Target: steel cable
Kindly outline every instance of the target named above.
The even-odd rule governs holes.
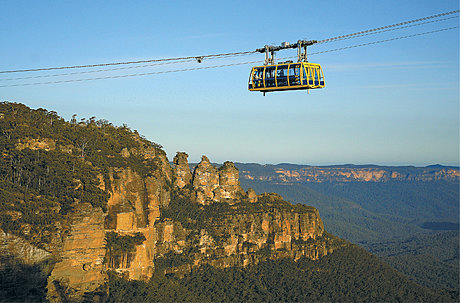
[[[362,37],[392,31],[409,28],[422,25],[439,22],[444,21],[451,19],[459,18],[459,16],[454,16],[452,17],[446,18],[425,22],[416,24],[412,24],[410,25],[387,29],[379,31],[366,33],[348,37],[337,39],[333,41],[330,41],[330,42],[347,40],[350,39]]]
[[[436,30],[415,34],[404,36],[393,38],[382,40],[366,43],[355,45],[339,48],[312,53],[308,54],[311,55],[319,54],[337,51],[364,46],[382,43],[397,40],[418,36],[440,32],[449,30],[459,28],[460,26],[454,26],[456,27],[452,27]]]
[[[168,62],[156,63],[140,65],[130,66],[115,68],[111,68],[94,70],[75,72],[44,75],[33,76],[23,77],[10,78],[0,79],[0,81],[26,80],[31,79],[44,78],[64,76],[95,73],[113,71],[123,70],[148,67],[175,64],[180,64],[186,62],[194,62],[197,60],[195,59],[191,59],[175,62]],[[227,57],[236,57],[236,55],[229,56]],[[212,60],[216,58],[208,58]]]
[[[67,66],[40,68],[26,69],[8,70],[0,71],[0,74],[28,72],[48,71],[55,70],[102,67],[107,66],[125,65],[160,62],[175,61],[195,60],[207,58],[216,58],[248,55],[256,53],[258,51],[245,51],[241,52],[237,52],[207,55],[195,56],[179,57],[171,58],[153,59],[133,61],[117,62],[94,64]],[[457,10],[420,18],[399,23],[362,31],[350,34],[339,36],[318,41],[317,43],[328,43],[337,40],[341,40],[374,32],[382,31],[386,29],[398,27],[409,24],[442,17],[453,14],[458,14],[460,10]]]
[[[434,15],[422,18],[415,19],[399,23],[380,27],[372,29],[362,31],[350,34],[343,35],[318,41],[317,44],[331,42],[335,40],[338,40],[358,35],[366,34],[367,33],[379,31],[390,28],[402,26],[408,24],[419,22],[427,20],[441,17],[453,14],[459,14],[460,10],[454,10],[456,11],[452,11]]]
[[[263,60],[258,60],[256,61],[250,61],[226,64],[201,67],[196,67],[192,68],[171,70],[165,71],[161,71],[141,73],[122,75],[107,76],[90,78],[74,79],[54,81],[44,82],[26,83],[22,84],[0,85],[0,87],[7,87],[26,86],[35,85],[54,84],[87,81],[109,79],[113,79],[122,78],[143,76],[160,74],[164,74],[197,70],[201,70],[224,67],[236,66],[240,65],[255,64],[260,62]],[[317,52],[309,54],[310,56],[325,53],[344,50],[354,48],[371,45],[382,43],[414,37],[424,35],[445,31],[459,28],[460,26],[451,27],[437,30],[404,36],[383,40],[366,43],[333,49]],[[282,59],[288,59],[293,57],[283,57]]]
[[[193,59],[213,58],[222,57],[231,57],[245,55],[249,54],[256,53],[256,51],[246,51],[242,52],[238,52],[218,54],[210,55],[194,56],[182,57],[170,58],[154,59],[134,61],[118,62],[95,64],[68,66],[53,67],[43,68],[27,69],[13,70],[0,71],[0,74],[12,73],[29,72],[45,71],[70,69],[87,68],[99,67],[108,66],[123,65],[136,64],[157,62],[174,61],[183,61]]]

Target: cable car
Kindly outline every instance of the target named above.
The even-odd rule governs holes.
[[[257,49],[256,52],[265,53],[265,61],[263,66],[256,66],[252,68],[249,79],[248,88],[251,91],[259,91],[263,93],[275,91],[300,90],[318,89],[325,87],[325,82],[323,72],[320,64],[307,62],[307,47],[318,42],[315,40],[300,40],[296,43],[292,44],[284,42],[279,46],[271,46],[267,45],[263,48]],[[275,63],[275,52],[283,49],[298,48],[297,56],[298,62],[294,63],[290,61]]]
[[[295,63],[289,62],[284,62],[279,64],[253,67],[249,79],[248,89],[251,91],[270,92],[275,91],[299,90],[323,88],[325,84],[322,68],[321,68],[320,64],[305,62],[299,62]]]

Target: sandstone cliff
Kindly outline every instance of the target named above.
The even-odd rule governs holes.
[[[114,231],[123,235],[143,234],[146,240],[131,253],[129,262],[111,262],[120,266],[114,269],[132,279],[146,279],[153,273],[155,259],[181,255],[183,260],[190,268],[204,263],[219,264],[223,266],[246,265],[268,257],[287,257],[298,258],[302,256],[317,258],[327,253],[328,249],[324,243],[311,245],[313,240],[323,237],[324,227],[316,209],[307,207],[301,209],[283,201],[279,195],[265,194],[258,197],[252,189],[245,193],[239,185],[238,170],[232,162],[226,162],[218,169],[214,167],[206,156],[202,156],[202,162],[191,172],[188,165],[186,153],[178,153],[174,159],[174,165],[171,169],[174,176],[173,187],[169,189],[165,180],[150,183],[150,187],[143,179],[128,168],[117,172],[117,179],[110,178],[111,188],[108,213],[106,220],[106,231]],[[161,188],[173,196],[148,195],[149,188],[156,188],[155,193],[162,192],[157,188]],[[221,208],[215,203],[223,203]],[[200,209],[199,205],[208,206]]]
[[[201,161],[195,168],[193,173],[192,182],[193,188],[196,193],[196,201],[201,204],[208,204],[214,202],[230,202],[239,199],[244,192],[239,183],[239,174],[238,170],[232,162],[227,161],[218,169],[212,165],[207,157],[203,156]]]
[[[8,262],[10,258],[14,258],[16,261],[20,261],[22,263],[30,265],[37,264],[52,258],[53,256],[51,253],[32,245],[23,239],[14,235],[5,233],[4,231],[0,229],[0,270]]]
[[[179,188],[183,188],[183,187],[191,182],[192,178],[192,174],[189,167],[187,157],[188,159],[188,155],[184,152],[178,152],[174,158],[173,160],[174,166],[174,171],[176,178],[175,183],[174,185]]]
[[[171,171],[163,175],[143,177],[130,168],[110,170],[108,183],[103,186],[109,189],[110,195],[107,214],[84,211],[72,223],[71,234],[64,243],[61,259],[50,276],[48,286],[51,300],[63,299],[56,295],[64,284],[68,296],[78,296],[85,292],[93,291],[104,282],[106,270],[113,270],[129,279],[149,279],[156,270],[181,275],[205,263],[220,267],[245,266],[269,259],[284,258],[298,259],[302,257],[317,259],[334,250],[334,241],[325,233],[323,224],[316,209],[307,206],[293,205],[284,201],[278,194],[263,194],[257,196],[252,189],[245,193],[239,185],[238,170],[231,162],[226,162],[220,169],[214,168],[205,155],[193,173],[189,171],[186,155],[182,153],[175,157],[174,166],[161,168]],[[142,240],[138,243],[128,242],[135,237]],[[169,174],[174,175],[173,182],[169,182]],[[109,234],[117,240],[107,240]],[[107,247],[107,241],[116,245]]]
[[[72,222],[70,236],[65,239],[62,251],[58,254],[59,261],[56,263],[52,272],[48,279],[48,293],[47,297],[50,302],[60,302],[68,300],[80,300],[83,293],[95,291],[105,280],[104,267],[103,263],[105,254],[104,243],[105,234],[104,229],[104,214],[100,208],[95,209],[88,203],[84,203],[76,206]]]

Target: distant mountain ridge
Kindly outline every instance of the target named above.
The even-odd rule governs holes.
[[[460,167],[436,165],[432,165],[424,167],[404,166],[355,165],[351,164],[324,166],[319,166],[301,165],[284,163],[275,165],[264,165],[252,163],[235,163],[235,165],[240,171],[241,179],[267,181],[271,181],[283,183],[288,182],[386,182],[394,180],[399,181],[446,181],[455,182],[459,180],[460,176]]]

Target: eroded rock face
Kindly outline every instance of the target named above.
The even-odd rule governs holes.
[[[149,227],[147,228],[137,228],[130,231],[118,231],[114,234],[121,238],[129,238],[141,235],[146,238],[145,239],[133,246],[129,247],[122,245],[115,247],[115,251],[111,251],[111,247],[108,247],[106,253],[106,269],[114,271],[131,280],[148,280],[153,275],[155,267],[153,261],[153,257],[155,247],[155,243],[153,237],[153,227]],[[109,237],[113,231],[108,232]]]
[[[227,161],[218,169],[212,165],[206,156],[202,156],[202,159],[195,169],[193,175],[193,187],[195,191],[196,201],[201,204],[205,205],[214,202],[226,202],[231,203],[245,195],[245,194],[239,183],[239,174],[238,170],[232,162]]]
[[[109,229],[131,230],[138,227],[145,227],[147,224],[147,215],[145,211],[146,207],[146,196],[144,180],[135,172],[130,168],[120,168],[111,170],[109,173],[111,188],[110,193],[110,197],[108,201],[108,206],[109,214],[108,219],[110,222],[107,227]]]
[[[76,206],[72,220],[70,236],[65,239],[59,262],[55,266],[51,274],[48,279],[48,293],[47,297],[50,302],[62,302],[68,300],[73,300],[77,301],[82,300],[82,295],[86,292],[90,292],[95,290],[104,283],[106,277],[103,263],[105,254],[104,241],[105,236],[104,225],[104,212],[99,208],[94,208],[88,203],[84,203]]]
[[[160,217],[160,207],[166,207],[170,201],[170,192],[165,183],[165,179],[160,176],[152,176],[144,178],[130,168],[113,169],[109,174],[111,187],[110,192],[110,197],[108,201],[108,215],[106,225],[107,229],[123,230],[128,231],[140,228],[145,228],[155,222]]]
[[[147,279],[151,277],[154,271],[153,256],[155,248],[155,225],[160,216],[161,208],[169,206],[170,200],[170,188],[166,185],[171,175],[170,171],[163,173],[163,170],[167,170],[169,166],[163,166],[167,162],[158,160],[158,165],[163,167],[147,177],[143,178],[137,173],[130,168],[115,169],[110,173],[111,195],[108,202],[108,213],[105,226],[106,230],[114,231],[121,235],[129,236],[138,233],[144,234],[146,240],[141,244],[136,246],[133,252],[129,253],[129,262],[116,262],[117,266],[112,268],[108,264],[108,269],[121,273],[130,279]]]
[[[147,241],[140,245],[136,246],[135,250],[134,257],[126,271],[122,270],[118,271],[122,273],[127,272],[127,278],[133,280],[148,280],[153,275],[154,271],[154,265],[152,257],[152,249],[153,247],[151,241]]]
[[[184,152],[178,152],[174,158],[173,161],[174,165],[174,172],[176,177],[175,184],[173,184],[179,188],[182,188],[188,184],[190,184],[192,179],[192,174],[190,170],[187,158],[188,158],[188,154]]]
[[[324,233],[324,227],[317,210],[312,208],[300,213],[289,210],[279,210],[275,208],[261,213],[241,213],[210,218],[205,221],[205,228],[198,230],[189,230],[182,227],[178,222],[170,221],[157,226],[156,250],[154,255],[155,259],[160,259],[169,254],[181,256],[182,260],[189,260],[183,264],[165,270],[169,272],[179,274],[188,272],[193,268],[205,264],[209,264],[223,268],[233,266],[245,266],[269,259],[282,258],[292,258],[296,260],[302,257],[317,259],[331,252],[332,248],[326,242],[321,240]]]
[[[10,257],[15,259],[26,265],[33,265],[44,261],[48,259],[52,258],[52,254],[43,249],[41,249],[32,245],[25,240],[19,237],[6,233],[0,229],[0,268],[4,267],[3,266],[3,258]]]
[[[193,178],[193,187],[196,192],[196,199],[198,203],[203,204],[208,204],[212,201],[215,201],[215,191],[219,186],[219,175],[217,169],[212,165],[207,157],[203,155],[201,161],[197,166],[194,171]]]
[[[158,220],[160,216],[160,207],[166,207],[170,204],[171,196],[170,190],[165,184],[165,180],[156,176],[148,177],[144,180],[146,193],[147,203],[147,210],[146,208],[148,223],[149,226],[154,224],[156,220]]]
[[[248,201],[251,203],[256,203],[257,201],[257,195],[254,189],[250,188],[249,188],[247,192]]]
[[[241,187],[239,181],[239,174],[238,170],[232,162],[227,161],[220,167],[218,171],[219,175],[219,186],[216,192],[215,196],[215,200],[219,201],[232,200],[239,198],[238,194],[239,195],[244,195],[244,192]]]

